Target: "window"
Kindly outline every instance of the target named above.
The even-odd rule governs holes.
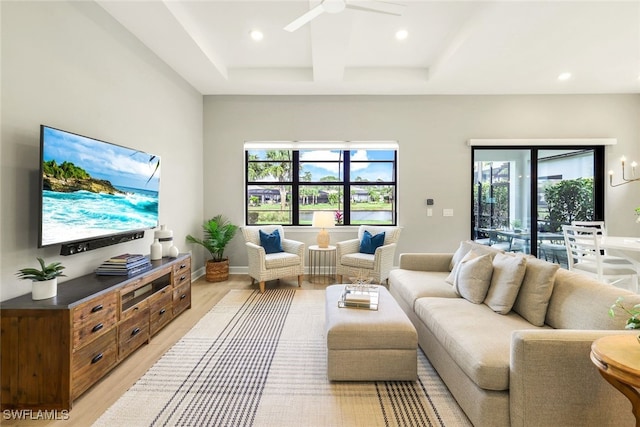
[[[334,213],[336,224],[347,225],[373,224],[382,225],[397,225],[397,143],[284,143],[255,142],[245,144],[246,220],[247,225],[259,224],[310,225],[314,211],[330,211]]]

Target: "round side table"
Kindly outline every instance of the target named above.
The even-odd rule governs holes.
[[[627,397],[632,404],[632,411],[636,419],[636,426],[640,427],[640,394],[637,389],[640,385],[640,344],[637,338],[637,334],[631,335],[616,335],[606,336],[598,339],[593,342],[591,348],[591,360],[598,368],[604,379]]]
[[[326,248],[321,248],[317,245],[312,245],[308,247],[309,253],[309,281],[313,282],[318,279],[322,279],[323,283],[335,277],[334,275],[336,263],[336,246],[330,245]]]

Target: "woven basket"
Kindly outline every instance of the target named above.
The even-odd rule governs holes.
[[[206,281],[211,282],[220,282],[228,280],[229,274],[229,262],[228,257],[227,259],[217,262],[210,260],[207,261],[206,268]]]

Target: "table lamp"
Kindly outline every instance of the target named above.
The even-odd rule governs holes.
[[[317,241],[319,248],[327,248],[329,244],[330,240],[330,236],[326,229],[330,227],[334,227],[334,217],[333,212],[327,211],[317,211],[313,213],[312,226],[314,227],[321,228],[321,229],[317,236]]]

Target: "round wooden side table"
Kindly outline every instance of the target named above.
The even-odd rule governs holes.
[[[640,385],[640,345],[637,334],[630,335],[613,335],[600,338],[593,342],[591,348],[591,360],[598,368],[603,378],[628,398],[632,405],[632,411],[636,419],[636,427],[640,427],[640,394],[637,389]]]

